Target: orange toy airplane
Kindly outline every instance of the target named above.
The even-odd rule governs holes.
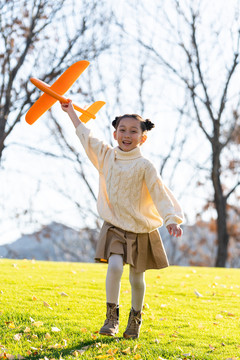
[[[52,86],[50,86],[42,81],[35,78],[31,78],[30,81],[37,87],[44,92],[36,102],[32,106],[28,111],[25,117],[26,122],[31,125],[42,115],[49,109],[51,108],[53,104],[59,101],[64,103],[69,102],[69,99],[62,97],[73,84],[90,63],[86,60],[82,60],[77,62],[72,65],[56,80]],[[101,109],[101,107],[106,103],[102,101],[96,101],[85,110],[74,104],[73,103],[73,108],[83,114],[78,118],[85,123],[91,119],[95,119],[96,118],[95,114]]]

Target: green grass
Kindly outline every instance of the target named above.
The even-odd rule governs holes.
[[[97,332],[105,320],[105,278],[107,266],[102,264],[64,263],[0,260],[0,359],[15,358],[20,355],[27,359],[131,359],[157,360],[162,358],[175,360],[186,359],[240,359],[240,269],[231,269],[170,267],[161,271],[152,270],[146,272],[147,291],[146,291],[144,312],[140,338],[136,340],[125,340],[122,335],[126,325],[130,307],[131,293],[128,278],[128,266],[125,267],[122,280],[120,310],[120,332],[117,338],[102,337]],[[198,297],[194,292],[196,289],[202,296]],[[54,327],[61,331],[52,331]],[[44,301],[50,305],[44,306]],[[60,295],[64,292],[67,296]]]

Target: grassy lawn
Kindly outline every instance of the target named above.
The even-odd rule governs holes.
[[[120,311],[120,332],[117,338],[102,337],[97,333],[105,319],[105,278],[107,266],[103,264],[63,263],[5,260],[0,260],[0,359],[85,359],[143,359],[150,360],[173,359],[205,359],[240,359],[240,269],[199,268],[187,267],[170,267],[161,271],[152,270],[146,272],[147,290],[140,338],[136,340],[126,340],[121,336],[125,329],[130,308],[131,293],[128,278],[128,267],[125,268],[122,280]]]

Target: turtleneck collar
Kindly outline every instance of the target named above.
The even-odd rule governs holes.
[[[114,148],[115,152],[115,158],[119,160],[131,160],[136,159],[142,156],[141,152],[139,147],[134,148],[133,150],[129,151],[126,152],[121,150],[119,147],[116,147]]]

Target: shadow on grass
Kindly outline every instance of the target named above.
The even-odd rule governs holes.
[[[27,360],[30,359],[34,360],[45,359],[58,359],[63,358],[67,356],[72,356],[77,358],[81,353],[78,351],[84,351],[83,355],[87,356],[87,351],[95,350],[95,356],[92,352],[91,357],[97,356],[97,350],[103,348],[103,344],[109,345],[113,343],[119,344],[122,341],[126,341],[126,339],[122,337],[109,337],[105,336],[103,337],[99,337],[93,340],[87,340],[79,342],[76,346],[69,347],[58,349],[43,349],[42,351],[34,352],[30,355],[23,357]],[[79,353],[74,355],[74,352]]]

